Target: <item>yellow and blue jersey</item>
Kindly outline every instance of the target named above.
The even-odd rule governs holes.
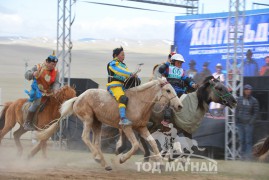
[[[124,81],[129,77],[130,77],[131,73],[125,63],[118,61],[117,58],[116,58],[109,62],[107,66],[108,76],[108,82],[107,87],[118,86],[123,86]]]

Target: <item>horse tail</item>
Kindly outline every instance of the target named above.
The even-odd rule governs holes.
[[[78,97],[74,97],[74,98],[68,100],[64,102],[61,106],[60,113],[61,113],[61,117],[58,119],[52,124],[51,124],[49,128],[39,131],[36,132],[35,135],[38,140],[47,140],[54,134],[57,129],[59,125],[59,122],[64,119],[68,116],[72,115],[74,111],[73,110],[73,105],[77,98]]]
[[[0,118],[0,130],[4,128],[5,122],[5,115],[7,110],[12,103],[13,102],[7,102],[6,104],[5,102],[4,108],[2,110]]]
[[[257,157],[259,157],[266,153],[269,149],[269,136],[266,138],[262,139],[257,143],[253,146],[253,155]]]
[[[63,103],[60,110],[61,114],[61,117],[64,117],[72,115],[74,113],[73,109],[73,105],[75,101],[76,101],[78,97],[74,97],[74,98],[68,100]]]

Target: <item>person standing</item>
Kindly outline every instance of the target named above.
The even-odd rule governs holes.
[[[194,81],[198,83],[197,84],[201,85],[204,79],[207,77],[212,75],[212,73],[208,68],[209,62],[204,62],[202,71],[201,72],[196,74],[194,77]]]
[[[251,50],[249,49],[246,54],[246,61],[244,63],[244,76],[258,76],[259,74],[258,69],[258,65],[257,63],[252,57],[253,54]]]
[[[269,56],[266,56],[265,59],[265,65],[261,67],[260,72],[260,76],[269,76]]]
[[[258,100],[254,97],[252,95],[252,86],[248,84],[246,84],[245,86],[244,84],[243,96],[240,96],[237,100],[237,106],[235,110],[235,118],[236,128],[237,126],[240,142],[240,148],[242,159],[246,159],[247,160],[252,158],[251,153],[252,155],[253,135],[253,130],[254,124],[259,114],[259,104]]]
[[[212,102],[210,104],[210,109],[213,113],[214,115],[219,116],[223,115],[223,112],[224,106],[218,103]],[[225,77],[223,73],[222,72],[222,66],[219,62],[216,66],[216,72],[212,74],[213,77],[217,79],[219,79],[220,82],[224,83],[225,81]]]
[[[194,79],[195,75],[197,74],[197,70],[195,68],[196,62],[193,60],[192,59],[189,63],[189,68],[186,72],[186,76],[190,77],[190,78]]]

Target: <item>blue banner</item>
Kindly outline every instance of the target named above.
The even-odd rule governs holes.
[[[179,16],[175,17],[175,27],[174,46],[177,52],[184,56],[186,63],[183,64],[183,69],[188,70],[188,62],[192,60],[196,61],[196,69],[201,70],[204,62],[209,62],[209,68],[213,74],[215,71],[215,67],[217,63],[221,63],[224,68],[226,67],[227,49],[228,35],[227,27],[228,29],[228,13],[219,13],[215,14],[207,14],[187,16]],[[244,49],[245,55],[249,48],[253,53],[252,57],[258,64],[258,70],[265,64],[265,57],[269,55],[269,9],[258,10],[246,11],[245,22]]]

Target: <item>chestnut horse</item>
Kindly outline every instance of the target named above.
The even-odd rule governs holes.
[[[132,126],[120,126],[119,123],[120,118],[118,108],[118,104],[115,99],[110,95],[108,91],[100,89],[89,89],[79,96],[66,101],[61,108],[61,117],[58,122],[65,117],[74,113],[83,122],[84,126],[82,138],[91,151],[94,159],[101,164],[102,167],[105,167],[105,170],[111,170],[112,168],[106,162],[100,147],[101,133],[101,127],[103,123],[119,129],[122,129],[133,146],[129,151],[124,154],[119,155],[119,162],[122,163],[128,159],[135,153],[139,146],[138,141],[133,131],[134,128],[151,146],[155,155],[157,161],[161,161],[161,157],[156,143],[146,127],[148,121],[152,110],[153,105],[157,102],[162,101],[170,104],[175,111],[179,111],[181,107],[180,102],[173,87],[164,79],[158,79],[130,89],[126,90],[126,95],[129,99],[126,114],[128,119],[132,121]],[[41,139],[46,139],[53,132],[46,128],[41,136],[37,136]],[[93,138],[90,142],[89,134],[92,129]]]
[[[13,102],[9,102],[5,104],[0,117],[0,121],[3,127],[0,127],[0,144],[3,137],[19,122],[20,128],[13,133],[15,142],[18,150],[18,155],[21,157],[23,150],[20,140],[21,135],[28,131],[23,128],[24,118],[24,114],[23,110],[24,108],[24,104],[28,102],[26,98],[22,98]],[[58,90],[54,95],[47,97],[47,99],[43,110],[36,115],[37,121],[35,124],[36,129],[39,130],[46,128],[52,121],[60,117],[60,113],[59,111],[60,107],[63,102],[76,96],[76,93],[73,87],[68,86],[64,86]],[[46,158],[46,149],[47,139],[41,141],[33,148],[28,156],[28,159],[32,157],[42,148],[44,158]]]

